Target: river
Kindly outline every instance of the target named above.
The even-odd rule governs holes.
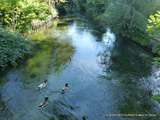
[[[7,81],[3,86],[1,92],[1,99],[5,102],[7,107],[5,112],[0,113],[0,120],[82,120],[83,115],[89,120],[159,120],[154,115],[137,117],[125,117],[122,115],[131,114],[156,114],[158,108],[151,98],[151,91],[149,86],[150,82],[150,76],[152,76],[152,57],[150,53],[148,53],[135,44],[127,40],[116,37],[109,28],[106,28],[106,33],[102,33],[101,37],[98,37],[92,33],[92,29],[88,26],[81,26],[75,22],[70,25],[64,30],[58,29],[54,29],[52,33],[55,37],[63,39],[58,42],[67,42],[75,49],[73,54],[68,61],[62,65],[58,73],[54,70],[55,65],[50,65],[50,70],[44,74],[42,79],[40,76],[38,81],[32,81],[24,75],[24,71],[22,69],[26,67],[26,64],[22,65],[7,72],[4,77]],[[47,107],[40,111],[37,106],[47,95],[49,98],[49,103]],[[43,81],[43,77],[48,80],[48,87],[40,91],[36,87]],[[69,83],[70,89],[67,93],[63,94],[59,92],[63,87],[65,83]],[[63,61],[63,54],[67,54],[67,50],[63,50],[64,53],[59,52],[60,56]],[[54,63],[56,55],[51,53],[53,60],[50,60]],[[36,56],[38,61],[43,53]],[[114,114],[119,114],[120,112],[122,116],[114,116]],[[43,65],[45,59],[41,60]],[[26,78],[29,82],[22,80]]]

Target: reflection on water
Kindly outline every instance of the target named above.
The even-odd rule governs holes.
[[[108,28],[106,32],[106,33],[103,34],[103,36],[102,40],[104,43],[104,44],[108,49],[109,50],[113,49],[114,45],[116,39],[114,33],[113,34],[109,28]]]
[[[116,38],[114,34],[115,33],[112,33],[110,29],[107,29],[106,33],[103,34],[102,41],[104,43],[103,47],[105,48],[100,52],[98,54],[99,62],[101,66],[102,68],[103,66],[103,71],[104,73],[103,77],[105,76],[105,78],[108,73],[105,75],[105,73],[108,71],[110,71],[109,67],[110,67],[112,61],[110,60],[111,58],[113,48],[114,49]]]
[[[89,30],[89,29],[82,28],[78,26],[77,25],[75,22],[74,24],[70,26],[68,30],[66,31],[68,36],[72,39],[72,43],[79,49],[77,50],[81,50],[86,49],[91,50],[95,49],[96,45],[95,41],[96,39],[96,37],[91,34]]]
[[[60,72],[64,66],[64,65],[70,61],[72,56],[74,52],[74,48],[67,42],[59,42],[54,36],[51,32],[48,31],[47,30],[48,34],[44,33],[46,32],[46,31],[42,32],[36,33],[32,35],[32,39],[35,41],[38,41],[38,47],[36,51],[37,51],[34,55],[33,57],[28,60],[27,60],[26,64],[23,69],[23,73],[24,75],[22,76],[25,83],[30,83],[28,84],[34,83],[32,84],[36,83],[36,80],[41,80],[45,79],[46,75],[50,73],[51,68],[54,68],[55,72]],[[39,36],[43,36],[44,37],[39,37]]]
[[[157,105],[158,104],[160,103],[160,70],[159,66],[154,65],[152,68],[152,72],[151,76],[149,76],[148,80],[149,78],[149,83],[151,84],[148,85],[149,87],[152,91],[153,97],[152,95],[153,100],[157,101]],[[160,108],[160,105],[159,106]]]
[[[64,30],[58,29],[49,33],[56,39],[49,39],[49,42],[45,42],[40,40],[38,52],[23,65],[19,68],[12,70],[6,75],[7,83],[3,86],[2,95],[2,100],[7,101],[9,97],[10,99],[7,104],[8,107],[13,114],[13,120],[31,120],[53,120],[57,119],[64,120],[81,120],[83,116],[87,116],[88,120],[124,120],[124,117],[106,117],[106,114],[115,113],[155,113],[154,109],[154,105],[151,99],[151,92],[145,88],[145,84],[148,83],[148,79],[151,74],[151,56],[136,45],[124,40],[117,39],[111,31],[107,28],[106,33],[102,34],[102,40],[100,40],[90,32],[89,28],[83,28],[75,23]],[[49,105],[42,112],[38,110],[36,106],[43,100],[45,96],[49,96]],[[38,82],[44,78],[48,79],[48,87],[41,91],[37,91],[36,86],[41,82]],[[63,95],[58,92],[64,85],[67,81],[71,88],[69,92]],[[159,120],[156,118],[144,117],[139,118],[133,117],[131,118],[126,118],[126,120]],[[23,82],[28,80],[33,84],[28,84],[29,87],[25,88]]]
[[[122,98],[120,101],[119,106],[119,112],[122,113],[142,114],[146,114],[150,113],[152,114],[156,113],[154,110],[154,105],[152,99],[151,100],[152,93],[150,88],[145,86],[148,81],[149,83],[148,78],[151,74],[151,59],[152,61],[151,56],[133,43],[128,42],[119,40],[119,43],[115,48],[113,52],[112,59],[113,64],[111,66],[112,74],[114,74],[113,78],[117,80],[118,84],[123,91],[121,94]],[[150,120],[155,120],[158,118],[154,117],[133,117],[137,120],[147,120],[152,119]]]

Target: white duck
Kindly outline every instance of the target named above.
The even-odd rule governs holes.
[[[44,88],[47,87],[48,81],[47,80],[43,80],[45,81],[39,85],[38,84],[38,88],[39,90]]]

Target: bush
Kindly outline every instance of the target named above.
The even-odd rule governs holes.
[[[41,21],[42,20],[46,20],[48,16],[50,16],[51,15],[50,8],[45,0],[0,0],[0,17],[0,22],[2,22],[2,26],[3,25],[14,31],[16,31],[24,33],[29,31],[30,30],[31,30],[33,20],[37,20]]]
[[[30,42],[25,39],[25,38],[20,35],[16,33],[12,33],[0,28],[0,68],[5,68],[9,65],[16,65],[18,60],[24,58],[25,55],[31,53],[31,46]]]

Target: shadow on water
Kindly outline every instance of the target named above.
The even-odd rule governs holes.
[[[102,65],[103,63],[105,67],[103,69],[105,77],[103,78],[106,79],[111,78],[111,80],[116,82],[116,84],[120,89],[121,93],[117,96],[122,99],[119,99],[118,107],[118,111],[123,115],[132,114],[135,115],[127,118],[132,118],[135,120],[157,120],[159,117],[157,112],[155,112],[154,107],[155,107],[153,102],[151,98],[152,96],[152,92],[150,88],[145,88],[145,83],[149,82],[147,78],[151,75],[152,69],[152,56],[148,53],[135,44],[127,40],[123,39],[119,39],[115,45],[114,49],[112,52],[111,59],[112,63],[109,67],[109,72],[108,69],[108,63],[107,65],[105,61],[106,55],[106,50],[104,54],[102,54],[104,58],[102,61]],[[153,114],[150,116],[142,116],[145,114]],[[142,115],[141,117],[137,117],[135,116],[139,114],[143,114]],[[126,118],[128,117],[123,117]]]

